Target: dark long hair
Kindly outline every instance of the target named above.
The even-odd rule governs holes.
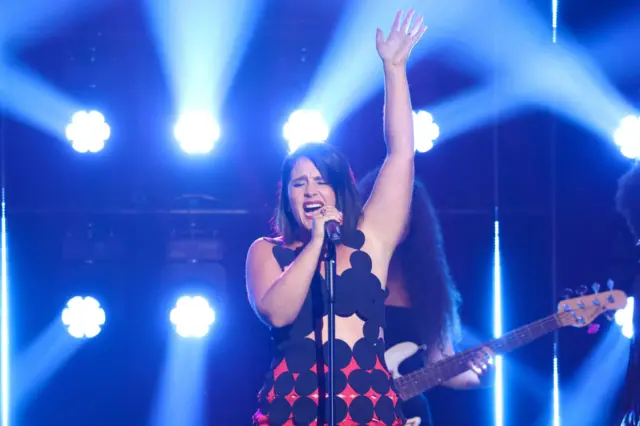
[[[353,173],[344,155],[331,145],[324,143],[307,143],[285,158],[282,168],[278,194],[278,205],[275,218],[275,232],[283,237],[287,244],[293,243],[299,239],[299,226],[293,215],[289,199],[289,185],[292,170],[298,160],[302,158],[307,158],[313,163],[323,177],[334,190],[336,197],[336,208],[343,213],[342,233],[356,230],[361,214],[362,207]]]
[[[461,299],[450,273],[445,253],[438,219],[426,189],[420,181],[415,179],[414,183],[410,215],[406,237],[397,247],[394,256],[399,260],[405,282],[405,288],[412,303],[411,312],[423,343],[432,348],[440,347],[449,340],[453,342],[458,341],[460,336],[460,322],[458,311]],[[363,198],[369,197],[380,169],[376,169],[363,178],[358,185]]]
[[[640,244],[640,165],[637,165],[629,171],[619,180],[616,198],[617,209],[626,220],[636,242]],[[634,413],[633,420],[629,417],[625,424],[630,426],[640,424],[640,378],[640,343],[635,334],[631,346],[622,404],[624,412],[628,415]],[[636,304],[633,321],[633,327],[636,334],[640,329],[640,316],[637,311],[637,301],[640,296],[640,266],[637,265],[637,274],[632,291]],[[637,250],[640,254],[640,246]]]

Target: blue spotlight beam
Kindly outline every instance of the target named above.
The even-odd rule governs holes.
[[[327,51],[317,71],[309,92],[301,105],[303,109],[319,110],[325,118],[329,127],[333,128],[347,117],[360,105],[383,87],[383,75],[379,59],[375,47],[375,31],[378,27],[388,36],[393,17],[399,9],[407,10],[413,8],[416,12],[425,16],[425,23],[430,27],[434,25],[434,21],[445,22],[454,19],[442,15],[460,10],[454,7],[443,7],[437,2],[424,2],[417,0],[397,0],[393,2],[370,2],[358,0],[351,0],[343,12]],[[412,54],[410,64],[415,62],[435,46],[434,41],[438,38],[430,37],[429,32]]]
[[[205,405],[205,388],[207,345],[207,340],[203,339],[191,340],[185,340],[174,334],[170,339],[167,351],[166,358],[155,400],[152,406],[148,426],[173,426],[178,424],[191,425],[202,425],[203,411]]]
[[[17,356],[12,368],[13,378],[11,407],[14,412],[18,412],[29,404],[47,384],[52,377],[57,373],[86,342],[86,340],[76,339],[69,335],[56,317],[28,348]]]
[[[617,395],[616,390],[620,388],[624,380],[628,358],[630,341],[619,332],[616,328],[612,327],[605,331],[601,340],[590,352],[587,357],[580,365],[571,382],[565,385],[563,391],[563,412],[567,414],[561,422],[567,426],[598,426],[608,424],[606,418],[613,412]],[[527,423],[537,426],[549,426],[549,412],[545,412],[534,422]],[[606,381],[601,380],[606,376]]]
[[[0,197],[0,300],[0,345],[1,397],[2,404],[1,423],[2,426],[9,426],[9,386],[10,382],[9,377],[10,372],[9,367],[9,328],[8,289],[7,237],[6,224],[6,207],[5,190],[2,186]]]
[[[431,112],[440,127],[441,131],[438,141],[440,143],[484,125],[494,119],[497,113],[503,120],[520,112],[527,107],[523,99],[510,93],[508,87],[500,85],[496,82],[492,82],[447,99],[443,102],[430,106],[420,108]],[[490,98],[492,102],[492,108],[479,108],[476,106],[486,104]]]
[[[81,105],[75,102],[44,81],[38,76],[26,68],[13,63],[0,63],[0,71],[3,81],[0,85],[0,96],[3,100],[5,105],[5,112],[15,118],[61,140],[65,140],[65,127],[70,117],[77,111],[83,109]]]
[[[253,33],[252,29],[265,4],[265,0],[237,0],[224,2],[205,0],[144,0],[150,26],[153,30],[162,63],[173,93],[177,111],[198,110],[210,111],[214,117],[218,117],[220,108],[230,84],[237,70],[250,37]]]

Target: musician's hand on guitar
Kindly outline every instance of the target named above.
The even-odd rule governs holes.
[[[468,365],[473,372],[476,373],[480,379],[493,369],[494,363],[494,358],[495,354],[489,347],[484,347],[476,353],[474,357],[470,360]]]

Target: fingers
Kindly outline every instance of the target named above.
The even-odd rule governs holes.
[[[334,220],[341,224],[343,223],[343,214],[334,207],[332,206],[324,206],[313,213],[314,220],[321,222],[326,222],[332,220]]]
[[[426,25],[421,25],[419,28],[418,32],[414,35],[411,36],[415,43],[416,42],[421,38],[428,28]]]
[[[418,16],[416,20],[412,23],[415,13],[415,9],[410,9],[402,20],[403,11],[399,10],[396,15],[393,23],[391,33],[400,32],[409,36],[415,43],[419,40],[427,29],[427,26],[423,25],[424,20],[424,16]],[[385,42],[384,41],[384,34],[379,29],[375,37],[378,44]]]
[[[488,347],[484,347],[479,351],[476,354],[473,359],[469,361],[469,368],[473,370],[476,374],[480,376],[486,373],[489,369],[489,368],[493,363],[494,352]]]
[[[409,34],[411,37],[415,37],[421,29],[423,25],[422,25],[424,21],[424,17],[423,16],[419,16],[417,20],[414,23],[410,31],[409,30]]]
[[[402,10],[400,10],[397,12],[392,25],[391,31],[400,31],[401,27],[401,24]]]
[[[469,367],[473,372],[479,376],[483,375],[483,371],[481,367],[478,366],[471,361],[469,363]]]
[[[384,35],[381,29],[377,29],[376,34],[376,43],[379,45],[383,43],[384,43]]]
[[[404,19],[402,26],[399,30],[403,33],[407,33],[409,29],[409,26],[412,20],[416,10],[410,9]]]

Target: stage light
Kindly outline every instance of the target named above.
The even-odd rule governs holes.
[[[203,111],[191,111],[181,115],[174,128],[174,135],[181,147],[186,153],[193,154],[205,154],[210,152],[220,137],[220,128],[210,113]]]
[[[619,127],[614,134],[614,141],[619,148],[624,156],[631,159],[640,159],[640,116],[634,116],[630,115],[623,119]]]
[[[179,298],[175,306],[170,313],[170,321],[175,325],[177,333],[183,337],[190,337],[199,338],[204,336],[208,333],[210,326],[215,322],[215,313],[209,304],[207,300],[200,296],[190,297],[192,296],[184,296]]]
[[[297,110],[291,114],[287,122],[283,128],[283,137],[288,142],[289,148],[289,152],[292,153],[305,143],[318,142],[324,142],[328,139],[329,133],[329,128],[320,112],[312,110]]]
[[[11,389],[9,376],[11,371],[10,361],[9,310],[9,287],[7,253],[7,231],[5,190],[3,186],[0,190],[0,395],[0,403],[1,415],[0,420],[1,426],[9,426],[10,420],[9,394]]]
[[[430,150],[434,146],[434,141],[438,138],[440,133],[439,126],[435,123],[432,115],[425,111],[414,111],[413,114],[414,136],[414,143],[416,152],[424,153]]]
[[[621,327],[622,334],[626,337],[630,339],[633,337],[634,333],[633,323],[634,307],[634,297],[629,297],[627,300],[627,304],[625,308],[617,311],[614,315],[615,320],[617,324]]]
[[[62,313],[62,321],[70,335],[76,338],[90,338],[94,337],[100,333],[101,327],[105,322],[105,313],[97,300],[91,297],[86,297],[76,296],[69,300],[65,308]]]
[[[81,153],[85,153],[90,152],[95,153],[102,150],[110,136],[110,126],[106,123],[104,115],[97,111],[78,111],[71,117],[71,121],[66,128],[66,137],[72,143],[72,147],[77,151]]]
[[[502,336],[502,293],[501,289],[502,285],[501,262],[500,239],[500,230],[498,218],[494,222],[494,247],[493,270],[493,334],[494,338],[498,338]],[[495,363],[494,388],[494,426],[504,426],[504,389],[503,360],[502,356],[495,356]]]

